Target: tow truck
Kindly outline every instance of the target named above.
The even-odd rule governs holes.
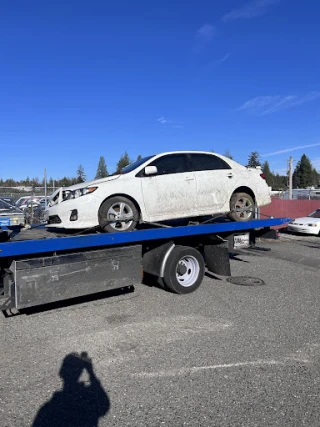
[[[279,218],[257,219],[241,222],[222,221],[214,217],[210,222],[179,226],[162,226],[150,224],[144,229],[127,232],[101,233],[96,230],[87,231],[82,234],[72,235],[59,235],[39,228],[24,229],[17,233],[12,232],[5,223],[0,224],[0,311],[18,310],[119,288],[133,287],[142,282],[143,277],[154,277],[163,289],[176,293],[185,294],[195,291],[201,285],[206,269],[216,275],[231,276],[229,252],[244,247],[255,248],[256,237],[275,237],[276,232],[275,228],[288,223],[291,218]]]

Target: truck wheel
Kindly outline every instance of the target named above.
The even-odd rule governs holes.
[[[100,208],[98,216],[99,224],[102,230],[110,233],[115,232],[131,231],[135,228],[137,223],[139,219],[139,214],[137,208],[131,200],[121,196],[115,196],[103,202]]]
[[[205,268],[203,257],[197,250],[191,247],[181,246],[176,246],[172,251],[166,264],[163,278],[167,288],[173,292],[180,294],[186,294],[195,291],[200,285],[203,279]]]
[[[232,220],[238,222],[249,221],[254,218],[255,208],[255,203],[253,199],[249,194],[245,193],[234,193],[231,198],[230,203],[230,212],[227,216]]]

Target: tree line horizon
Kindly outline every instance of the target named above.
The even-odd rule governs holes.
[[[293,188],[304,188],[313,186],[316,187],[320,185],[320,173],[312,166],[312,162],[304,153],[297,163],[293,173]],[[269,186],[276,190],[284,190],[288,188],[288,174],[281,175],[270,170],[270,166],[268,161],[262,162],[259,154],[256,150],[249,154],[248,158],[247,167],[260,167]],[[47,181],[47,187],[65,187],[86,181],[86,176],[84,168],[81,163],[77,169],[75,177],[64,177],[60,179],[53,179],[51,176]],[[24,180],[17,181],[12,178],[4,180],[0,178],[0,187],[29,186],[35,187],[44,185],[44,179],[32,178],[28,177]],[[131,159],[126,151],[121,156],[118,162],[114,173],[119,173],[123,168],[137,160],[141,159],[142,155],[138,155],[136,159]],[[98,179],[106,177],[110,175],[108,171],[107,164],[103,155],[99,159],[96,174],[94,179]],[[224,156],[234,160],[232,155],[228,149],[224,152]]]

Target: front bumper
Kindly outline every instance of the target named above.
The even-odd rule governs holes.
[[[318,227],[300,226],[299,226],[288,224],[287,229],[289,230],[287,231],[293,232],[307,234],[314,235],[318,235],[319,233],[320,228]]]
[[[44,220],[47,222],[46,227],[53,228],[76,229],[81,229],[94,227],[99,225],[98,220],[98,213],[102,200],[92,195],[87,195],[78,198],[65,201],[51,207],[46,210],[44,216]],[[77,220],[71,220],[74,216],[74,211],[77,211]]]

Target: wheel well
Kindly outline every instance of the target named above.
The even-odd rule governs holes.
[[[243,186],[242,187],[238,187],[232,194],[232,195],[236,193],[240,193],[241,192],[249,194],[253,199],[255,203],[256,202],[256,198],[255,195],[251,189],[247,187]]]
[[[111,199],[111,198],[121,196],[119,197],[124,197],[130,200],[134,204],[140,214],[141,212],[141,210],[139,205],[136,200],[132,197],[126,194],[121,193],[117,193],[112,195],[111,195],[105,199],[103,201],[100,205],[99,210],[100,212],[101,207],[105,201]]]

